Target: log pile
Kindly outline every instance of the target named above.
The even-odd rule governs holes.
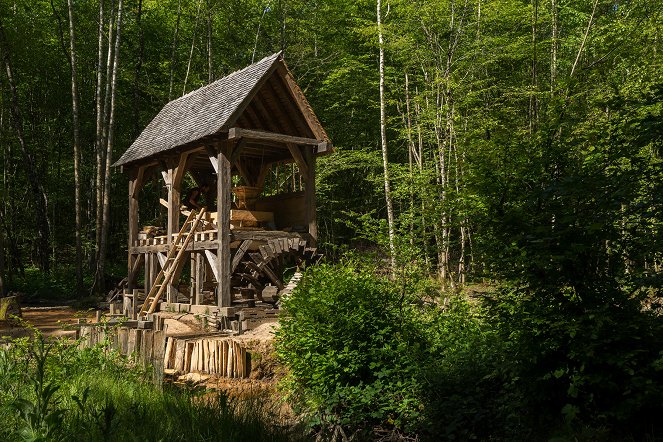
[[[250,373],[250,357],[242,343],[231,338],[217,337],[196,338],[192,339],[169,337],[167,339],[164,360],[164,368],[181,374],[194,372],[212,374],[233,378],[248,378]]]

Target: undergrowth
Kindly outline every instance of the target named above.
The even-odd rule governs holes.
[[[291,402],[315,434],[332,439],[344,434],[362,440],[390,434],[433,440],[653,440],[663,429],[658,418],[663,408],[663,317],[642,310],[639,300],[615,291],[597,297],[595,302],[582,301],[553,290],[523,286],[505,287],[473,298],[439,292],[437,297],[431,295],[433,289],[427,279],[414,274],[390,278],[365,263],[351,261],[336,265],[320,265],[308,270],[296,290],[283,302],[287,313],[277,338],[277,352],[289,371],[284,386]]]
[[[168,385],[160,386],[151,382],[148,373],[125,358],[103,346],[79,349],[76,342],[50,341],[38,334],[34,340],[23,339],[14,341],[5,349],[0,351],[0,440],[9,442],[16,441],[249,441],[266,440],[281,441],[298,439],[293,431],[257,399],[233,400],[218,392],[201,389],[184,389]]]

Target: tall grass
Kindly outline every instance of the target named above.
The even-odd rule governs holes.
[[[0,441],[281,441],[302,439],[276,415],[259,399],[233,400],[218,392],[192,388],[184,389],[168,385],[160,386],[149,382],[147,374],[117,354],[105,348],[78,349],[75,344],[62,341],[49,342],[39,335],[35,339],[14,341],[8,349],[0,350]]]

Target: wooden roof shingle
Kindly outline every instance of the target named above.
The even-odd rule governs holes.
[[[113,166],[121,166],[154,156],[228,129],[234,123],[246,102],[252,98],[263,79],[273,73],[281,58],[280,51],[247,67],[205,86],[191,92],[166,104],[140,135]]]

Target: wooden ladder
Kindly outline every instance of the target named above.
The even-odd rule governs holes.
[[[145,316],[154,312],[159,300],[166,288],[171,282],[177,267],[185,255],[186,248],[193,237],[199,224],[205,213],[205,208],[202,208],[197,215],[195,210],[191,211],[173,243],[169,251],[165,262],[155,280],[137,316],[140,319]],[[190,227],[187,232],[188,225]]]

